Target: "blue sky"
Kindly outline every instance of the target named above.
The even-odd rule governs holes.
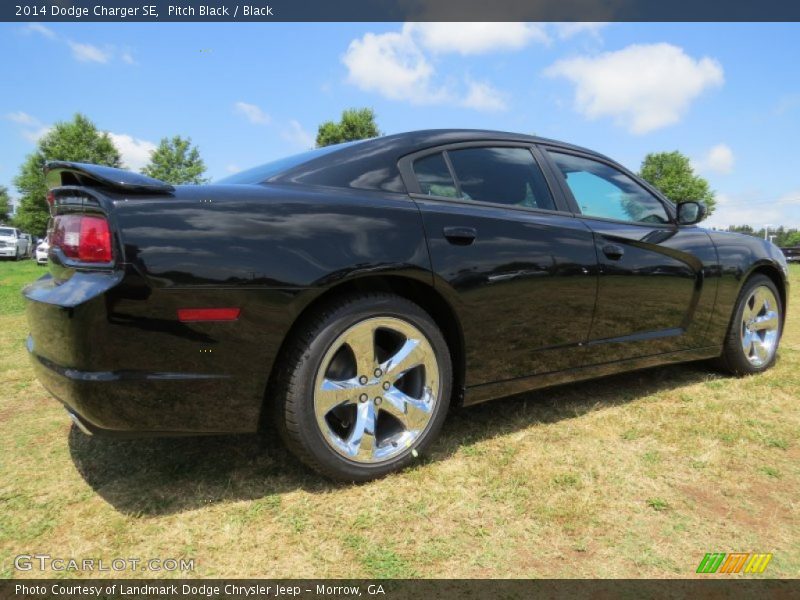
[[[214,23],[210,24],[69,23],[0,24],[0,47],[6,91],[0,98],[0,183],[16,194],[11,182],[36,139],[54,123],[81,111],[113,136],[128,166],[138,169],[161,136],[189,135],[199,147],[213,179],[312,146],[317,125],[349,107],[373,106],[384,134],[424,128],[469,127],[508,130],[553,137],[602,151],[635,170],[646,152],[677,149],[688,155],[719,195],[719,208],[708,224],[778,224],[800,227],[800,161],[795,145],[800,136],[800,25],[796,24],[463,24]]]

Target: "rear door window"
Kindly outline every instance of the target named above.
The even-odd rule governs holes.
[[[437,153],[415,160],[413,168],[419,183],[421,193],[427,195],[455,198],[459,197],[456,186],[442,153]]]
[[[529,149],[520,147],[475,147],[448,151],[448,155],[462,192],[462,197],[466,199],[522,207],[551,210],[556,210],[555,204],[542,172]]]

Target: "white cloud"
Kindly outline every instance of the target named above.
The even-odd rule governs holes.
[[[31,23],[22,28],[23,33],[36,33],[45,37],[49,39],[54,39],[57,37],[55,32],[51,29],[39,23]]]
[[[299,122],[295,120],[290,120],[288,126],[281,134],[283,138],[299,148],[310,149],[314,147],[316,142],[315,138],[312,134],[305,130]]]
[[[34,33],[52,40],[56,40],[67,44],[71,50],[73,58],[81,62],[94,62],[104,64],[111,62],[118,53],[119,60],[127,64],[132,65],[137,64],[130,49],[126,48],[120,52],[112,45],[107,45],[103,48],[89,43],[76,42],[72,40],[60,37],[55,31],[39,23],[31,23],[22,28],[22,32],[28,34]]]
[[[776,227],[782,225],[788,228],[800,226],[800,190],[787,193],[774,200],[765,199],[763,195],[751,193],[730,195],[723,193],[717,194],[716,200],[717,204],[713,215],[703,222],[703,226],[708,227],[725,228],[732,225],[739,225],[748,224],[757,229],[768,225]]]
[[[44,124],[37,118],[29,114],[22,111],[16,111],[5,115],[6,119],[15,123],[20,126],[20,132],[23,137],[32,143],[36,143],[42,137],[50,131],[51,127]]]
[[[41,125],[40,121],[34,117],[29,114],[22,111],[15,111],[17,112],[8,113],[5,115],[7,119],[11,121],[20,125],[29,126],[37,126]]]
[[[489,84],[482,82],[469,81],[468,90],[466,95],[461,104],[466,107],[484,111],[498,111],[505,110],[507,106],[502,94]]]
[[[71,49],[73,57],[77,60],[83,62],[96,62],[104,64],[109,62],[112,57],[112,53],[109,49],[104,50],[91,44],[75,42],[67,39],[67,43]]]
[[[138,171],[148,163],[152,152],[156,150],[156,145],[149,141],[135,138],[126,134],[120,134],[109,132],[108,134],[114,144],[121,154],[123,162],[128,169]]]
[[[348,70],[347,81],[362,90],[377,93],[389,99],[405,101],[415,104],[449,104],[477,110],[501,111],[506,108],[505,100],[500,92],[487,83],[465,79],[463,83],[452,77],[438,86],[433,85],[435,68],[415,39],[417,23],[413,27],[405,26],[401,32],[390,32],[381,34],[367,33],[361,38],[352,40],[342,60]]]
[[[242,169],[238,165],[234,164],[230,164],[225,167],[226,172],[233,174],[240,172]]]
[[[238,114],[243,116],[253,124],[264,125],[269,124],[271,118],[267,114],[263,112],[261,108],[256,105],[247,103],[242,101],[239,101],[234,104],[234,111]]]
[[[52,127],[48,126],[40,126],[35,129],[26,129],[22,131],[23,137],[32,143],[37,143],[40,139],[46,135],[51,131]]]
[[[506,23],[498,22],[485,23],[479,22],[462,22],[458,23],[442,22],[429,22],[425,23],[406,23],[401,34],[406,37],[415,36],[421,46],[435,53],[457,53],[463,55],[470,55],[498,51],[519,50],[531,42],[548,43],[549,38],[542,24],[513,22]]]
[[[444,90],[430,90],[430,80],[434,70],[432,66],[413,39],[405,33],[390,32],[382,34],[366,33],[362,38],[352,40],[342,60],[348,70],[348,81],[364,91],[378,92],[385,97],[395,100],[406,100],[416,103],[433,103],[441,101],[445,96]]]
[[[552,77],[563,77],[575,84],[575,109],[590,119],[610,117],[633,133],[643,134],[678,122],[688,109],[690,103],[706,89],[721,86],[724,80],[723,69],[716,60],[706,57],[696,60],[689,56],[679,47],[664,43],[645,45],[631,45],[619,51],[606,52],[594,57],[579,57],[560,60],[546,70],[545,74]]]
[[[723,174],[727,174],[732,171],[735,161],[735,157],[731,148],[723,142],[714,146],[698,161],[694,165],[697,170],[704,171],[708,171]]]
[[[569,39],[581,34],[586,33],[598,39],[600,30],[607,26],[609,23],[599,22],[563,22],[553,24],[557,35],[559,39],[564,40]]]

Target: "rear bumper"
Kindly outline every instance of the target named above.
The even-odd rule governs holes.
[[[118,371],[87,371],[61,366],[37,354],[33,337],[28,336],[27,347],[37,378],[48,391],[65,406],[74,422],[86,433],[102,435],[174,435],[204,433],[226,433],[226,431],[216,431],[197,419],[207,419],[208,415],[195,415],[184,402],[176,402],[177,398],[191,398],[197,395],[215,393],[216,385],[225,376],[158,372]]]
[[[265,374],[257,372],[249,373],[240,353],[242,343],[235,337],[237,324],[244,330],[254,329],[247,323],[184,324],[177,321],[175,306],[183,304],[186,294],[195,302],[200,295],[194,290],[182,292],[161,292],[142,287],[136,280],[127,281],[123,272],[78,272],[58,286],[48,274],[24,289],[30,334],[26,346],[37,378],[89,432],[122,436],[241,433],[257,431],[264,392]]]

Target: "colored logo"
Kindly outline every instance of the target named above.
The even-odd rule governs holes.
[[[701,561],[696,571],[698,573],[710,574],[719,573],[731,574],[736,573],[763,573],[771,560],[773,555],[770,553],[707,553]]]

